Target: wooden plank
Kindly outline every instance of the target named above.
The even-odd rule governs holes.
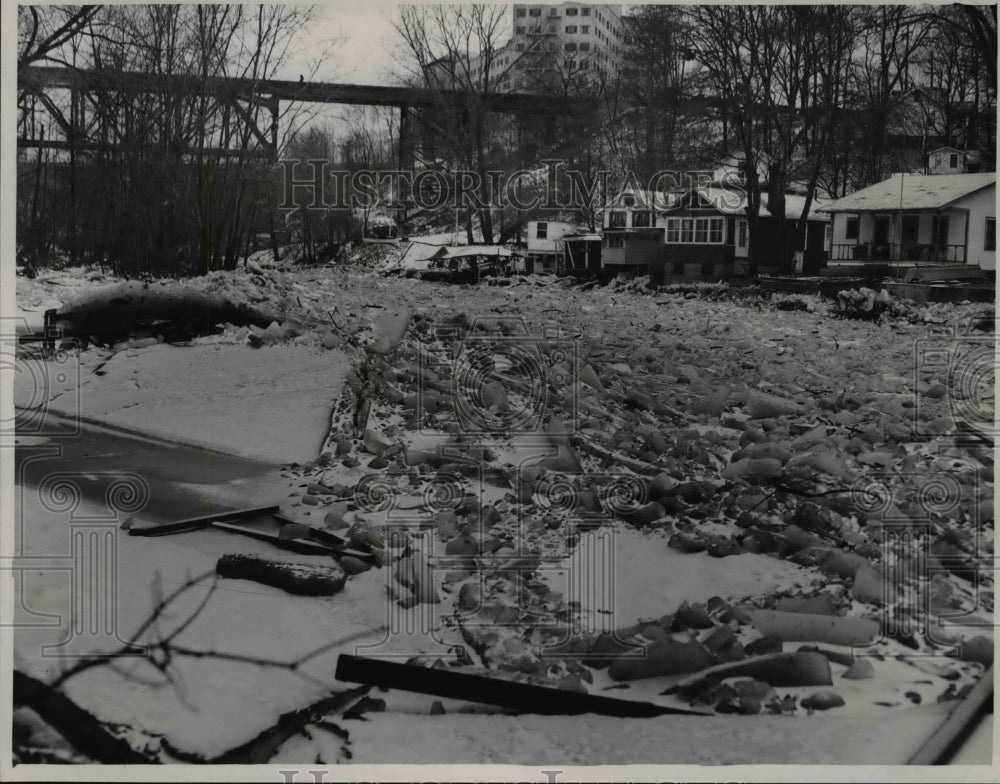
[[[322,536],[315,537],[318,541],[322,541],[328,544],[338,546],[348,546],[348,540],[331,531],[322,530],[310,525],[299,522],[286,517],[280,514],[272,513],[272,517],[278,522],[283,525],[304,525],[311,530],[310,536],[314,531]]]
[[[991,665],[969,693],[948,716],[945,720],[909,761],[908,765],[943,765],[948,764],[985,716],[992,710],[994,685],[994,671]]]
[[[329,546],[337,556],[351,556],[369,563],[375,563],[376,559],[374,553],[358,550],[349,546],[349,541],[334,532],[297,522],[279,514],[273,514],[272,517],[281,524],[303,525],[309,529],[309,538]]]
[[[152,537],[203,529],[208,527],[214,521],[223,521],[241,519],[249,516],[261,514],[270,514],[280,509],[277,505],[230,510],[222,510],[212,514],[194,517],[157,525],[130,528],[128,532],[130,536],[139,536]]]
[[[984,272],[979,267],[971,265],[960,265],[956,266],[950,266],[919,268],[914,268],[907,271],[903,282],[914,283],[950,280],[971,280],[982,281],[986,279]]]
[[[242,534],[258,540],[266,542],[279,548],[303,554],[320,555],[332,555],[332,549],[326,545],[305,539],[280,539],[277,533],[272,533],[230,523],[216,521],[210,523],[211,527],[228,532]]]
[[[437,669],[343,654],[338,657],[335,677],[341,681],[374,685],[443,697],[496,705],[528,713],[556,715],[567,715],[589,713],[621,717],[649,717],[672,714],[705,716],[713,714],[681,708],[663,706],[648,702],[624,700],[601,695],[594,695],[442,669]]]

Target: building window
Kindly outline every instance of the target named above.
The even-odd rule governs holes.
[[[587,17],[591,15],[591,9],[585,7],[581,9],[581,15],[585,17]]]
[[[525,16],[525,12],[526,13],[524,8],[520,8],[516,10],[516,16],[520,18]]]
[[[672,244],[723,244],[725,235],[725,218],[700,218],[696,219],[684,218],[667,218],[666,235],[666,242]],[[745,232],[745,227],[740,229]]]
[[[609,216],[609,227],[614,228],[624,228],[626,225],[626,213],[623,211],[612,211]]]
[[[564,47],[565,51],[570,52],[576,51],[577,47],[576,43],[569,42],[571,43],[565,43]]]
[[[541,16],[541,9],[539,8],[533,8],[529,10],[529,16],[533,17],[537,17]]]
[[[524,51],[525,49],[525,44],[523,43],[517,43],[516,46],[516,51]]]
[[[950,168],[954,169],[958,167],[958,155],[954,153],[950,155],[949,164]]]
[[[547,239],[547,222],[538,222],[536,228],[536,239]]]
[[[575,34],[577,31],[577,26],[575,25],[567,25],[565,28],[565,33],[568,34]]]
[[[517,26],[516,29],[517,34],[522,35],[525,33],[525,27],[523,26]],[[523,47],[523,44],[519,44],[519,46]]]
[[[609,248],[624,248],[624,239],[622,235],[618,234],[609,234],[605,236],[605,246]]]
[[[582,26],[581,26],[580,30],[582,34],[589,34],[589,27],[588,25],[584,25]]]
[[[578,9],[574,8],[569,8],[565,9],[565,15],[568,16],[576,16],[578,12]]]
[[[847,218],[845,229],[845,239],[850,240],[857,240],[859,237],[859,218],[856,217],[852,218]]]
[[[633,213],[632,217],[633,227],[651,227],[651,214],[643,211],[638,211]]]
[[[946,246],[948,243],[950,224],[948,215],[934,215],[932,222],[932,244],[939,246]]]
[[[709,227],[709,242],[715,244],[721,244],[724,240],[724,223],[723,219],[714,218],[710,220]]]
[[[738,222],[738,237],[737,244],[741,247],[748,247],[748,224],[746,220],[742,220]]]
[[[996,221],[995,218],[986,218],[985,225],[984,250],[995,251],[995,225]]]
[[[579,45],[579,50],[582,51],[590,51],[590,43],[588,42],[584,42]]]
[[[681,242],[690,244],[693,240],[693,219],[681,219]]]

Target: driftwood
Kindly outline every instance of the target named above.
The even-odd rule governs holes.
[[[219,559],[216,569],[219,576],[225,578],[244,579],[279,588],[293,594],[308,596],[330,596],[339,592],[346,582],[347,574],[342,568],[336,565],[316,565],[282,561],[277,561],[254,555],[228,554]]]
[[[82,754],[100,763],[107,764],[154,764],[155,760],[132,748],[124,739],[116,737],[92,714],[77,705],[60,691],[16,669],[13,674],[13,704],[30,707]]]
[[[15,669],[13,687],[13,704],[28,706],[58,732],[83,755],[101,764],[159,764],[161,760],[134,750],[124,739],[116,737],[93,715],[79,706],[60,691]],[[362,686],[329,695],[304,708],[282,714],[275,725],[266,729],[250,740],[215,757],[208,757],[177,749],[165,737],[162,742],[163,749],[171,756],[183,762],[217,764],[263,764],[268,763],[283,743],[310,724],[320,722],[324,715],[345,709],[356,699],[367,694],[371,687]]]

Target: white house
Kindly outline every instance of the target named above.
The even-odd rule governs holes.
[[[936,148],[928,153],[927,170],[928,174],[955,174],[979,171],[979,153],[975,150],[963,150],[953,147],[946,147]]]
[[[865,263],[871,261],[892,261],[911,266],[921,263],[950,263],[979,265],[984,270],[995,270],[996,172],[967,174],[919,175],[900,174],[837,200],[819,209],[832,214],[833,222],[830,262],[836,264]]]
[[[543,272],[558,273],[559,263],[563,256],[563,247],[562,238],[576,233],[578,226],[576,221],[558,220],[531,220],[526,223],[526,244],[525,259],[527,272]]]

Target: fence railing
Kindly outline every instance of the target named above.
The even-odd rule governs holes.
[[[945,245],[925,244],[906,245],[868,242],[869,243],[834,243],[831,249],[830,261],[898,261],[965,264],[966,258],[966,246],[962,244],[949,244]]]

